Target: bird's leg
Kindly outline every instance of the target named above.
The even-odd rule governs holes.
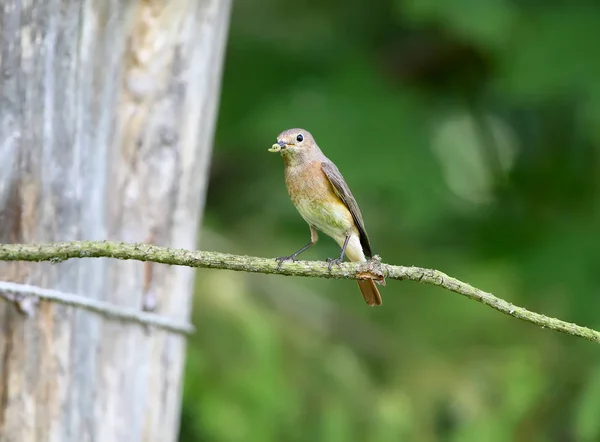
[[[279,271],[279,269],[284,261],[297,261],[296,257],[300,254],[302,253],[315,244],[315,243],[311,241],[296,252],[291,255],[274,258],[279,262],[277,268]]]
[[[344,255],[351,235],[347,235],[344,242],[340,253],[339,258],[327,258],[327,262],[329,263],[328,268],[329,272],[331,272],[333,264],[340,266],[343,260]]]
[[[318,240],[318,234],[316,230],[310,225],[311,235],[311,241],[307,244],[291,255],[274,258],[278,263],[277,270],[279,270],[281,266],[284,261],[296,261],[296,257],[314,245]]]

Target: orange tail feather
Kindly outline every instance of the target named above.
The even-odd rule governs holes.
[[[369,279],[367,280],[357,280],[359,287],[364,298],[367,304],[371,306],[382,305],[382,299],[380,294],[375,284],[374,280]]]

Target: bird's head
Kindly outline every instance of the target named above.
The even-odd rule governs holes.
[[[298,128],[294,128],[283,131],[277,136],[277,142],[268,150],[271,152],[280,152],[287,164],[291,164],[314,155],[319,152],[319,150],[311,133],[303,129]]]

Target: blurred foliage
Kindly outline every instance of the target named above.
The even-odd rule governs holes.
[[[286,196],[281,157],[267,152],[279,132],[292,126],[309,129],[327,155],[338,165],[359,201],[374,250],[385,262],[437,268],[529,309],[599,329],[600,323],[599,223],[600,61],[598,54],[600,5],[596,1],[484,0],[390,0],[369,2],[355,0],[235,1],[222,88],[222,101],[200,247],[227,252],[275,257],[293,252],[309,239],[309,230]],[[383,307],[367,309],[353,281],[314,280],[202,270],[198,275],[193,317],[199,331],[189,342],[180,441],[224,441],[600,441],[600,361],[598,345],[531,326],[439,289],[412,283],[391,282],[382,289]],[[305,259],[323,259],[338,252],[334,242],[322,234],[319,244],[304,254]]]

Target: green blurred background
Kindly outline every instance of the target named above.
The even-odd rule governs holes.
[[[341,170],[360,204],[375,253],[388,263],[436,268],[536,312],[600,329],[599,217],[600,197],[598,166],[600,139],[600,6],[597,1],[523,0],[362,0],[239,0],[234,3],[208,198],[200,242],[202,249],[269,257],[290,254],[308,241],[310,231],[287,197],[281,157],[267,152],[279,132],[290,127],[306,127]],[[199,332],[189,341],[180,441],[600,441],[600,347],[596,344],[533,326],[441,289],[411,282],[390,281],[382,289],[383,307],[367,308],[354,281],[265,276],[223,271],[199,271],[192,318]],[[322,260],[339,252],[334,241],[322,235],[319,244],[304,254],[304,259]]]

